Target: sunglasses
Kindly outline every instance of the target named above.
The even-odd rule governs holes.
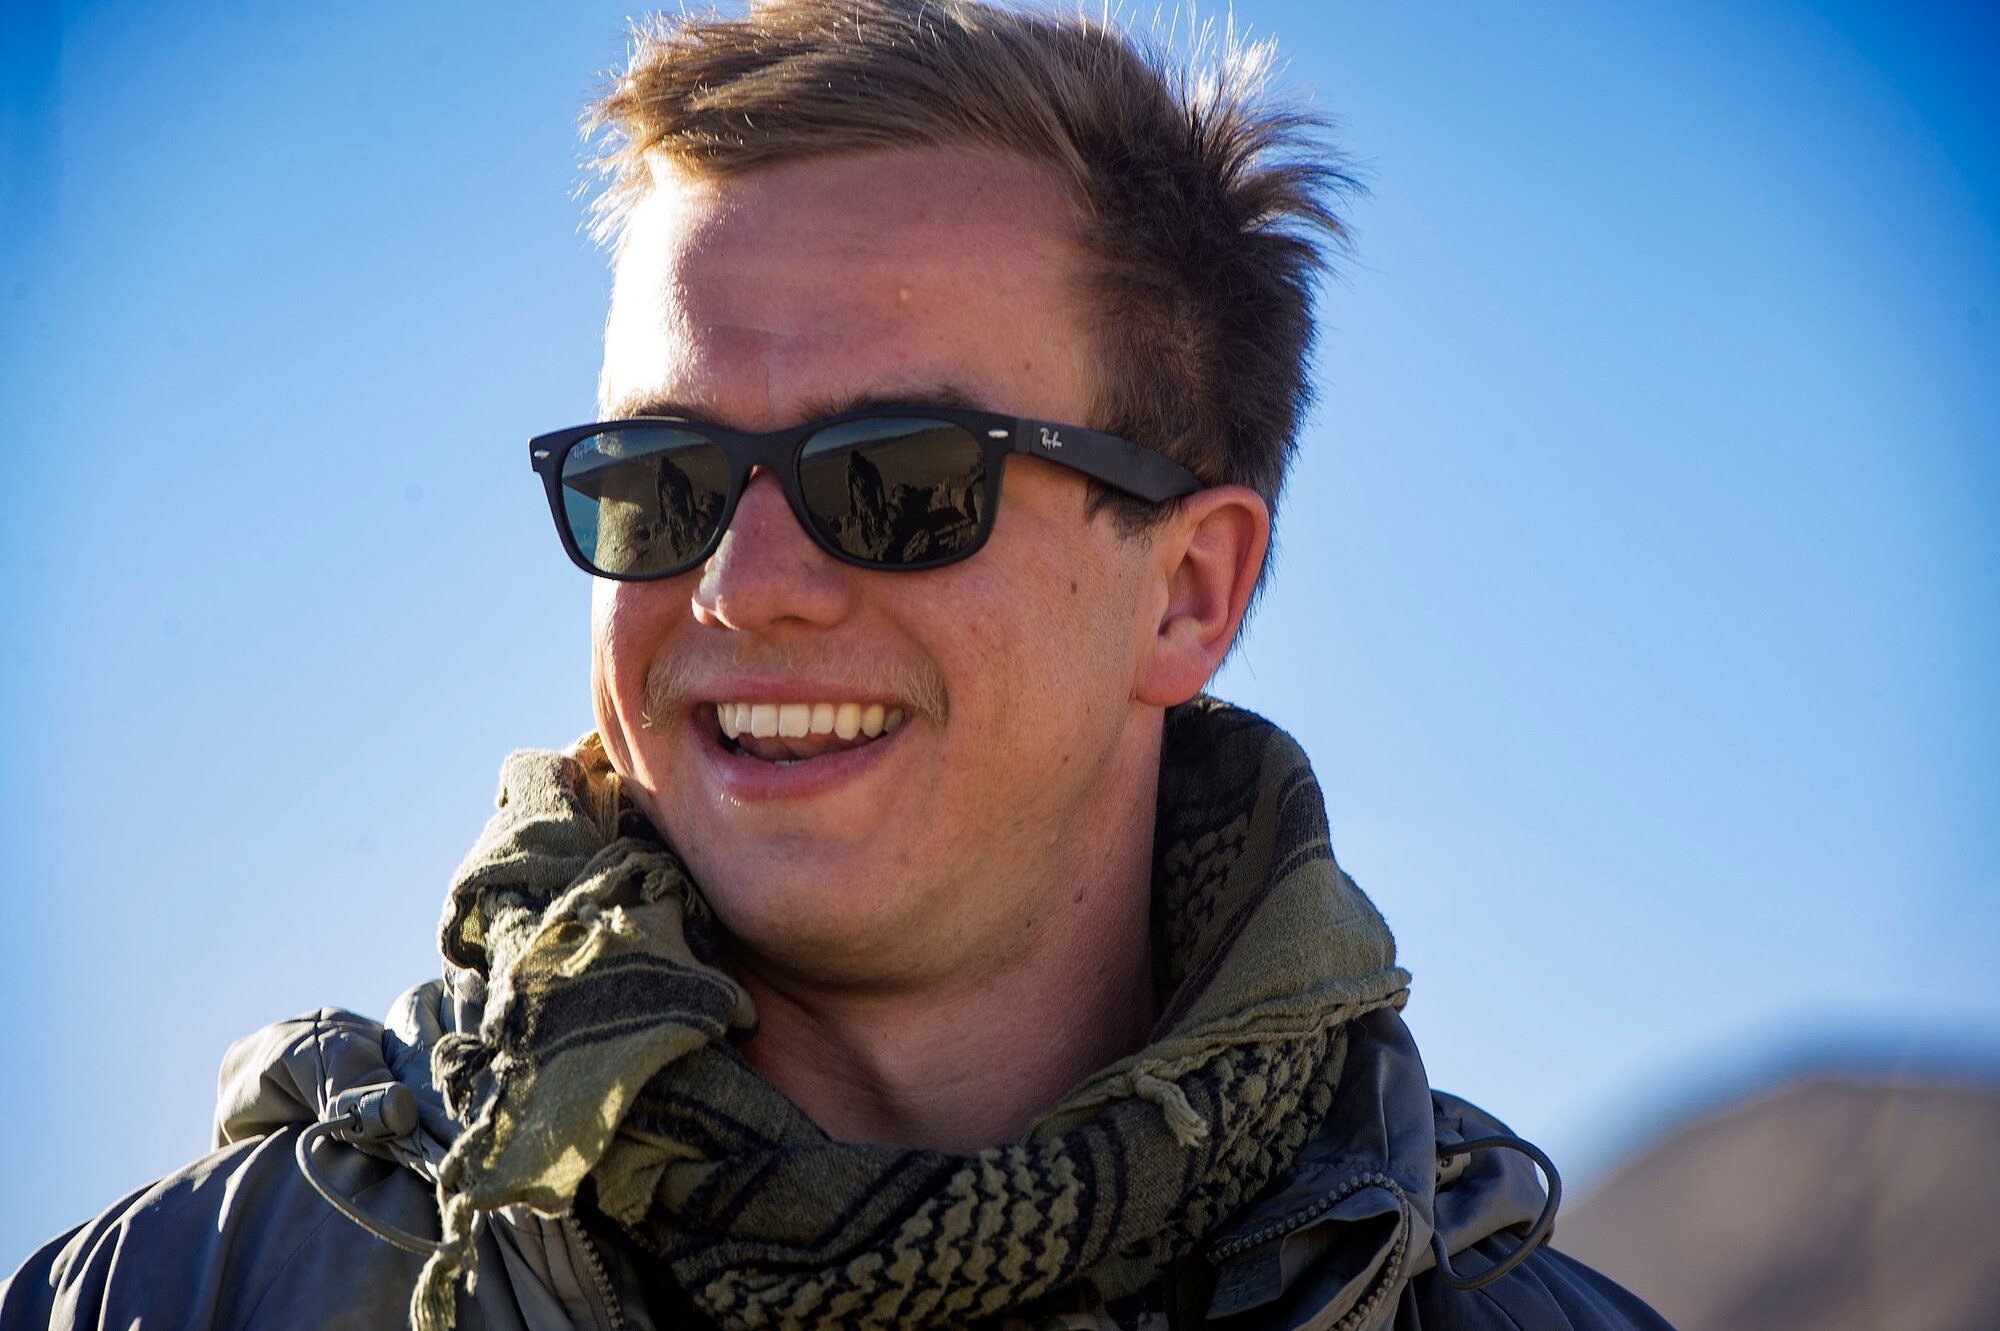
[[[687,420],[643,418],[589,424],[537,436],[529,442],[533,468],[543,479],[556,526],[570,559],[593,575],[620,580],[667,579],[697,566],[718,548],[754,466],[775,474],[794,513],[814,543],[838,560],[863,568],[912,571],[939,567],[973,555],[990,535],[1000,495],[1004,459],[1013,452],[1041,457],[1155,504],[1204,488],[1195,474],[1160,453],[1111,435],[1078,427],[966,409],[893,407],[849,412],[769,433],[747,433]]]

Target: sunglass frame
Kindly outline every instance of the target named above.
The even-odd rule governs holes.
[[[670,417],[633,417],[576,426],[535,436],[529,443],[531,467],[541,476],[559,537],[571,562],[594,576],[621,581],[653,581],[675,577],[700,565],[718,549],[753,469],[762,466],[775,475],[796,519],[815,545],[842,563],[878,571],[915,572],[942,567],[970,557],[985,545],[996,520],[1005,459],[1010,453],[1039,457],[1152,503],[1162,503],[1206,488],[1198,476],[1164,454],[1122,438],[1084,427],[964,408],[913,405],[874,407],[846,412],[769,432],[744,432],[695,420]],[[885,564],[842,550],[822,534],[807,507],[799,474],[799,460],[807,441],[822,431],[860,419],[937,420],[966,430],[981,450],[987,480],[980,524],[968,544],[937,559],[911,563]],[[592,564],[577,545],[562,497],[562,466],[571,447],[594,435],[638,427],[668,427],[701,435],[721,448],[728,470],[728,486],[716,528],[698,553],[661,572],[611,573]]]

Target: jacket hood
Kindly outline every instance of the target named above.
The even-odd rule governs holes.
[[[1355,1325],[1368,1325],[1373,1311],[1393,1301],[1404,1282],[1434,1267],[1433,1234],[1452,1257],[1501,1232],[1528,1233],[1547,1200],[1528,1157],[1511,1150],[1486,1150],[1441,1167],[1439,1144],[1510,1134],[1504,1124],[1455,1096],[1432,1091],[1409,1030],[1394,1012],[1377,1012],[1352,1022],[1334,1105],[1292,1170],[1211,1236],[1206,1251],[1220,1270],[1210,1317],[1246,1317],[1230,1325],[1273,1331],[1332,1324],[1351,1314]]]
[[[419,1127],[410,1137],[382,1146],[361,1146],[383,1157],[397,1159],[430,1178],[459,1131],[431,1078],[431,1050],[443,1035],[478,1024],[476,1008],[453,997],[442,981],[433,981],[407,991],[395,1002],[385,1023],[341,1009],[325,1008],[268,1026],[235,1042],[226,1053],[219,1073],[213,1144],[216,1148],[288,1127],[320,1121],[336,1097],[348,1091],[397,1081],[413,1092],[419,1109]]]

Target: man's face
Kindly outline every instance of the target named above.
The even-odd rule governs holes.
[[[681,851],[749,966],[820,983],[896,988],[969,977],[1029,948],[1060,896],[1083,890],[1134,816],[1151,817],[1159,716],[1133,693],[1166,596],[1147,541],[1121,538],[1108,516],[1089,517],[1083,478],[1033,458],[1012,457],[990,542],[968,561],[917,574],[864,570],[833,560],[809,541],[771,475],[754,475],[717,553],[700,569],[655,583],[595,583],[593,672],[598,726],[634,797]],[[772,430],[862,404],[953,400],[1013,415],[1086,424],[1094,369],[1066,198],[1038,169],[1015,159],[961,151],[861,155],[780,166],[732,181],[667,183],[635,216],[619,261],[601,392],[606,415],[682,414],[745,430]],[[717,705],[901,708],[904,724],[878,738],[814,734],[731,741],[717,722]]]

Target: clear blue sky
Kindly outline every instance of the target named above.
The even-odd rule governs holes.
[[[1287,502],[1277,583],[1217,690],[1292,727],[1319,765],[1341,858],[1385,910],[1416,978],[1409,1014],[1437,1083],[1486,1103],[1587,1180],[1664,1107],[1808,1042],[1919,1051],[2000,1049],[2000,372],[2000,40],[1984,6],[1550,0],[1516,5],[1244,0],[1236,20],[1285,44],[1290,89],[1337,117],[1374,190],[1355,210],[1360,252],[1323,300],[1321,398]],[[505,750],[566,742],[587,728],[587,581],[562,559],[521,443],[531,433],[589,419],[607,268],[580,230],[578,107],[623,50],[623,6],[7,4],[0,48],[0,428],[9,485],[0,535],[0,891],[0,1263],[204,1149],[215,1065],[229,1040],[269,1020],[328,1003],[374,1012],[436,969],[433,934],[445,879],[483,820]]]

